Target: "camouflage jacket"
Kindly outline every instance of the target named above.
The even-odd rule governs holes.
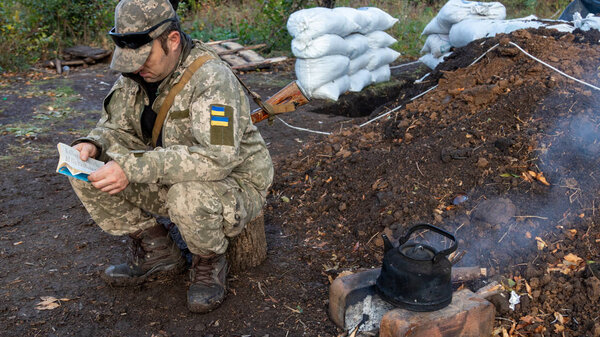
[[[259,191],[266,192],[272,181],[273,175],[272,161],[265,144],[258,130],[251,121],[248,98],[230,68],[211,50],[198,41],[193,41],[182,55],[175,71],[161,82],[152,109],[158,111],[169,91],[180,79],[187,67],[200,56],[210,52],[215,58],[207,61],[192,77],[175,98],[163,124],[162,133],[162,147],[151,148],[151,139],[144,139],[141,127],[141,115],[149,100],[143,87],[131,78],[122,76],[117,80],[104,101],[101,119],[87,137],[78,139],[75,143],[86,141],[94,143],[100,151],[99,159],[105,161],[112,159],[120,165],[131,183],[155,183],[168,185],[185,181],[216,181],[229,177],[252,184]]]

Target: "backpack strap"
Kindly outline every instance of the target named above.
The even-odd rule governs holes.
[[[194,61],[186,70],[178,83],[174,85],[163,102],[158,113],[153,127],[152,134],[152,142],[155,147],[157,142],[159,136],[165,119],[168,111],[171,107],[177,94],[181,91],[197,70],[206,62],[214,58],[211,54],[205,54]]]

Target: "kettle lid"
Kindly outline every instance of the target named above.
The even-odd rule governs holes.
[[[414,260],[427,261],[433,259],[437,252],[430,247],[422,244],[407,244],[409,245],[404,245],[400,247],[400,253],[409,258]]]

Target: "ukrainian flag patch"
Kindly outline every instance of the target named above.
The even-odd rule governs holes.
[[[229,124],[229,118],[225,117],[211,116],[211,126],[220,126],[227,127]]]
[[[211,116],[225,116],[225,108],[226,107],[222,106],[211,105]]]
[[[229,106],[218,104],[210,104],[210,128],[211,144],[216,145],[225,145],[234,146],[233,118],[233,108]]]

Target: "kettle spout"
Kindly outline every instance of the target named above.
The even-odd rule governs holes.
[[[389,239],[386,234],[382,234],[382,236],[384,243],[384,253],[385,253],[394,248],[393,245]]]

